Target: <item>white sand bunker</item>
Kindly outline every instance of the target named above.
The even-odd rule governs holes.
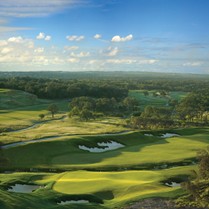
[[[149,133],[143,135],[147,136],[151,136],[150,137],[154,135],[152,134],[147,134]]]
[[[35,185],[31,185],[19,184],[15,184],[15,185],[10,187],[8,190],[9,192],[24,193],[30,193],[37,189],[41,188],[41,186]]]
[[[173,187],[180,187],[181,186],[180,183],[172,182],[168,182],[170,183],[165,183],[166,186]]]
[[[59,203],[57,204],[61,205],[74,204],[82,204],[91,203],[87,200],[70,200],[68,201],[62,201]]]
[[[90,152],[94,152],[96,153],[103,152],[111,150],[115,150],[123,147],[125,146],[121,144],[114,141],[109,141],[111,142],[99,142],[97,143],[98,147],[94,147],[90,148],[83,145],[79,145],[79,149],[86,150]]]
[[[173,133],[166,133],[164,134],[163,134],[159,137],[163,138],[167,138],[176,137],[180,136],[180,135]]]

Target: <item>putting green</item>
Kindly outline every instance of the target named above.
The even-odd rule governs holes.
[[[166,180],[168,177],[180,175],[189,175],[190,171],[193,167],[189,167],[185,166],[183,169],[179,167],[165,170],[155,171],[134,171],[112,172],[95,172],[83,171],[67,172],[59,175],[52,189],[58,192],[70,195],[78,195],[91,194],[96,196],[101,197],[109,192],[109,198],[103,198],[105,205],[110,207],[117,206],[126,202],[131,201],[148,196],[164,196],[171,197],[176,195],[175,192],[181,188],[179,187],[170,187],[166,186],[161,182]]]

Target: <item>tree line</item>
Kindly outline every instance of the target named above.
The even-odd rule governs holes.
[[[139,116],[132,116],[128,121],[129,125],[134,128],[145,129],[168,128],[178,127],[185,126],[192,126],[190,125],[197,126],[208,125],[209,117],[209,93],[207,89],[203,90],[189,93],[186,97],[179,101],[175,100],[170,100],[167,107],[163,107],[151,106],[150,105],[146,106],[142,112]]]
[[[188,79],[184,78],[174,79],[169,78],[165,79],[159,78],[149,78],[143,79],[139,77],[133,78],[126,78],[122,77],[117,78],[99,79],[94,78],[90,79],[47,79],[43,78],[23,77],[11,77],[7,78],[0,78],[0,88],[5,88],[21,90],[34,94],[36,94],[39,98],[54,99],[61,99],[78,97],[85,96],[93,97],[98,98],[113,98],[120,98],[128,96],[128,90],[145,90],[168,91],[175,91],[194,92],[198,89],[199,90],[209,89],[209,80],[205,79]]]

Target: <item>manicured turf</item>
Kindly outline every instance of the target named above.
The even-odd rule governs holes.
[[[82,122],[72,118],[67,118],[68,106],[68,101],[59,101],[41,100],[25,92],[0,89],[1,102],[0,119],[1,123],[0,130],[7,129],[18,129],[29,126],[34,125],[32,128],[18,131],[19,132],[3,132],[0,136],[0,141],[4,144],[21,141],[38,140],[44,137],[57,137],[45,141],[23,145],[1,150],[10,163],[1,170],[30,171],[36,171],[36,173],[30,172],[12,173],[8,174],[0,173],[0,208],[5,209],[21,209],[25,208],[38,209],[42,208],[47,209],[60,209],[64,208],[79,209],[103,209],[119,207],[130,202],[149,197],[167,197],[172,198],[182,194],[183,191],[179,188],[173,188],[166,186],[162,182],[175,177],[182,178],[191,174],[191,170],[197,168],[192,164],[198,150],[206,147],[209,143],[209,128],[198,128],[182,129],[163,131],[130,131],[126,133],[117,134],[119,132],[127,130],[124,119],[113,117],[100,118],[86,122]],[[143,108],[147,105],[166,106],[169,98],[152,97],[151,92],[149,96],[144,96],[142,91],[131,91],[130,95],[136,97],[139,101]],[[83,145],[89,147],[96,147],[98,142],[110,142],[112,140],[125,146],[122,148],[101,153],[93,153],[79,149],[79,145]],[[6,191],[9,186],[18,182],[44,185],[44,187],[30,194],[13,193]],[[85,199],[90,200],[90,204],[72,204],[64,206],[57,205],[62,200],[69,200],[73,198],[76,199]],[[59,107],[59,113],[55,115],[55,119],[52,120],[47,108],[50,103],[56,103]],[[182,92],[171,92],[169,97],[178,100],[184,97],[186,94]],[[174,133],[180,136],[165,139],[159,137],[164,133]],[[46,115],[42,122],[37,116],[42,113]],[[188,167],[182,163],[190,163]],[[109,135],[103,133],[117,133]],[[53,171],[61,173],[49,173]],[[144,134],[150,134],[148,137]]]
[[[118,207],[128,202],[148,197],[155,197],[155,196],[172,198],[183,193],[183,191],[178,187],[174,188],[165,186],[163,182],[171,178],[177,178],[180,180],[185,176],[190,175],[190,170],[195,168],[195,166],[186,166],[184,167],[178,167],[170,169],[151,171],[132,171],[110,172],[101,172],[79,171],[66,172],[57,174],[47,173],[24,173],[0,174],[1,181],[0,184],[0,202],[4,209],[8,209],[14,207],[19,209],[26,208],[31,208],[35,209],[42,208],[49,209],[60,208],[112,208],[116,206]],[[7,192],[7,188],[11,185],[16,183],[29,184],[36,184],[44,186],[32,193],[27,194]],[[80,199],[86,199],[90,201],[90,204],[80,205],[73,204],[62,206],[56,204],[62,200],[69,200],[73,198]]]
[[[129,92],[129,96],[136,98],[139,101],[140,107],[144,107],[143,108],[148,105],[154,106],[158,106],[165,107],[168,105],[168,101],[171,99],[179,100],[185,97],[187,93],[183,92],[170,92],[166,97],[158,96],[153,96],[153,92],[157,92],[155,91],[148,91],[149,93],[149,95],[147,96],[144,95],[143,90],[132,90]]]
[[[124,168],[148,164],[181,162],[182,160],[194,158],[198,150],[204,148],[209,144],[208,133],[208,129],[195,129],[192,134],[185,134],[184,135],[184,130],[173,130],[182,136],[165,139],[163,139],[157,136],[150,137],[138,132],[132,132],[120,135],[104,136],[97,136],[67,137],[67,136],[54,139],[54,140],[31,144],[21,146],[3,150],[5,155],[10,159],[10,167],[17,168],[27,168],[36,167],[47,168],[51,167],[61,169],[83,169],[90,168],[105,169],[112,168],[116,169],[120,168]],[[84,145],[90,147],[95,147],[98,142],[103,142],[110,141],[112,140],[125,145],[125,147],[115,150],[102,153],[91,153],[87,151],[81,150],[77,147],[80,145]],[[161,133],[158,132],[154,133],[156,135]],[[186,132],[190,132],[188,129]]]
[[[67,172],[61,175],[53,186],[53,190],[63,193],[72,195],[75,194],[92,194],[103,198],[104,204],[110,207],[118,206],[128,201],[133,201],[140,198],[147,196],[156,196],[157,193],[160,196],[165,196],[170,197],[175,196],[175,190],[179,190],[179,187],[173,188],[164,185],[162,181],[166,180],[168,177],[179,175],[189,175],[191,167],[185,167],[183,168],[175,168],[166,170],[156,171],[134,171],[112,172],[91,172],[83,171]],[[109,197],[105,199],[105,194],[109,196]]]

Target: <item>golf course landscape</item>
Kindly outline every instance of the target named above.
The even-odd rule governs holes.
[[[1,88],[0,93],[0,128],[1,154],[2,158],[0,178],[0,204],[2,209],[44,208],[49,209],[58,208],[122,208],[144,199],[159,198],[174,200],[188,193],[181,187],[181,183],[186,181],[190,178],[194,178],[194,171],[198,172],[198,168],[196,156],[197,152],[206,148],[209,144],[209,130],[207,126],[198,127],[186,125],[167,128],[137,128],[130,125],[133,118],[117,116],[113,114],[102,114],[98,117],[86,119],[79,118],[78,114],[72,116],[69,111],[73,112],[72,102],[67,99],[40,99],[36,95],[20,90]],[[156,91],[152,90],[145,94],[143,90],[130,90],[127,98],[135,98],[133,104],[140,106],[143,115],[149,105],[158,108],[170,106],[169,101],[174,100],[181,102],[190,92],[174,91],[164,96],[153,95]],[[52,103],[59,109],[53,115],[49,108]],[[126,115],[130,113],[130,107],[124,111]],[[129,100],[125,98],[124,105]]]

